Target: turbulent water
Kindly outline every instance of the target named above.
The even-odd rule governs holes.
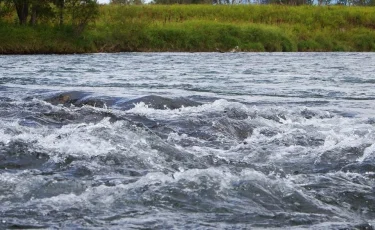
[[[136,54],[130,53],[56,56],[0,56],[0,228],[85,229],[254,229],[270,228],[283,229],[374,229],[375,216],[375,53],[232,53],[188,53]]]

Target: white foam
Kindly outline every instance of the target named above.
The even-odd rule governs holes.
[[[375,144],[370,145],[369,147],[365,148],[363,155],[356,160],[361,163],[366,160],[373,160],[375,156]]]
[[[214,101],[213,103],[204,104],[199,106],[193,107],[182,107],[178,109],[169,109],[161,110],[150,108],[146,103],[142,102],[135,104],[135,107],[125,112],[132,113],[156,118],[167,119],[172,119],[177,117],[188,116],[188,117],[201,115],[202,113],[209,112],[220,112],[224,113],[225,109],[234,108],[240,109],[246,111],[250,110],[247,107],[240,103],[232,102],[222,99]]]

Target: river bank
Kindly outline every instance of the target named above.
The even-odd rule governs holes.
[[[78,53],[113,52],[126,52],[130,51],[139,52],[225,52],[236,51],[251,52],[338,51],[375,51],[375,8],[368,7],[318,6],[286,6],[264,5],[219,6],[207,5],[183,5],[161,6],[157,5],[137,6],[124,6],[102,5],[100,9],[100,17],[81,34],[77,35],[70,26],[58,27],[52,22],[32,27],[15,25],[14,20],[3,21],[0,25],[0,54],[29,54],[40,53],[44,54],[53,53],[61,54]]]

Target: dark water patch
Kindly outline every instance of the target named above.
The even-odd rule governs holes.
[[[90,221],[91,218],[86,217],[94,214],[86,208],[63,208],[59,210],[55,209],[48,205],[42,205],[43,213],[39,212],[33,212],[29,209],[20,208],[17,210],[4,213],[7,221],[2,225],[9,229],[13,226],[15,227],[12,229],[22,229],[22,227],[26,227],[23,229],[57,229],[61,228],[68,229],[79,229],[85,227],[91,228],[95,227],[95,222]],[[26,220],[22,217],[26,215],[30,217]]]
[[[57,196],[62,195],[72,195],[70,194],[78,195],[82,194],[90,185],[90,183],[78,179],[80,178],[78,177],[74,179],[71,178],[69,179],[64,178],[59,180],[52,179],[43,181],[43,183],[39,184],[39,188],[31,188],[27,195],[24,197],[35,199],[46,199]]]
[[[259,71],[255,69],[247,69],[241,73],[244,73],[242,74],[251,75],[257,75],[264,74],[264,72]]]
[[[259,133],[267,137],[272,137],[280,133],[280,130],[270,127],[267,127],[260,129]]]
[[[348,147],[342,148],[338,148],[326,151],[321,154],[315,164],[316,170],[317,168],[319,172],[327,172],[338,171],[342,169],[347,167],[357,161],[357,159],[363,156],[365,149],[371,145],[372,144],[363,144],[359,146]]]
[[[342,82],[357,84],[374,84],[375,82],[375,80],[373,79],[367,79],[359,77],[344,77],[343,79],[342,77]]]
[[[30,224],[22,224],[12,223],[14,224],[9,224],[5,225],[6,229],[43,229],[48,228],[48,225],[42,225],[34,224],[36,225]]]
[[[13,104],[14,101],[12,99],[5,97],[0,97],[0,117],[13,117],[15,113],[16,114],[22,112],[20,111],[16,111],[18,110],[14,108],[15,106]]]
[[[363,214],[367,218],[371,219],[375,218],[375,213],[374,215],[375,209],[375,200],[372,195],[375,191],[375,189],[364,191],[352,191],[354,190],[347,188],[349,189],[338,191],[337,200],[338,203],[345,204],[350,204],[349,210]]]
[[[362,230],[374,230],[375,228],[374,226],[368,223],[360,223],[362,224],[357,224],[353,226],[355,229]]]
[[[357,174],[332,173],[328,174],[319,174],[315,176],[307,175],[306,178],[308,182],[303,184],[303,186],[309,194],[324,203],[346,211],[354,212],[360,215],[363,215],[364,219],[373,219],[375,210],[373,194],[374,190],[372,181],[367,178]]]
[[[358,113],[354,111],[340,110],[331,110],[333,111],[329,111],[331,112],[338,115],[342,117],[349,118],[353,118],[357,116],[358,114]]]
[[[363,174],[367,175],[369,177],[375,177],[375,163],[370,161],[366,161],[364,162],[354,162],[350,164],[344,166],[341,170],[345,172],[349,172]]]
[[[374,125],[375,123],[375,118],[371,117],[367,119],[366,124]]]
[[[364,101],[375,100],[375,97],[361,96],[363,97],[343,97],[339,99],[341,99],[355,101]]]
[[[247,122],[230,119],[224,118],[217,120],[213,126],[215,130],[214,132],[219,133],[224,136],[231,138],[237,139],[240,141],[242,141],[249,137],[252,133],[254,128],[251,124],[247,123]]]
[[[198,140],[203,141],[207,145],[212,147],[216,146],[217,147],[221,146],[225,149],[227,148],[235,142],[240,142],[251,136],[251,135],[255,126],[248,120],[244,118],[248,116],[245,112],[234,112],[234,110],[228,109],[227,112],[210,113],[206,114],[204,113],[194,118],[181,120],[177,119],[169,122],[165,122],[165,126],[169,128],[169,130],[163,129],[169,133],[167,134],[176,133],[182,137],[176,139],[172,138],[174,144],[175,143],[183,146],[196,145],[200,145]],[[196,143],[193,139],[196,139]]]
[[[0,97],[0,103],[5,103],[3,104],[8,103],[14,101],[10,98],[6,97]]]
[[[0,84],[6,84],[8,83],[20,85],[38,85],[40,83],[40,79],[25,77],[2,77],[4,78],[0,78]],[[22,75],[21,73],[20,75]]]
[[[317,118],[321,119],[328,118],[332,118],[333,116],[333,115],[327,112],[325,113],[323,113],[311,110],[306,108],[307,109],[302,110],[301,113],[302,117],[307,118],[305,119]]]
[[[230,108],[225,110],[224,111],[224,112],[228,118],[238,120],[243,120],[248,118],[249,117],[246,111],[241,110],[232,108]]]
[[[42,114],[38,114],[26,117],[18,123],[21,125],[31,127],[35,127],[45,125],[50,125],[58,127],[68,124],[75,119],[75,116],[67,112],[63,111],[54,111],[56,112],[51,112]]]
[[[258,114],[255,115],[258,116],[268,120],[274,121],[280,123],[281,123],[287,119],[287,115],[283,111],[269,110],[271,111],[266,111],[262,113]]]
[[[178,171],[182,169],[205,168],[208,166],[207,163],[199,159],[199,158],[192,154],[188,152],[178,149],[174,146],[171,145],[166,142],[156,141],[151,141],[150,144],[151,148],[159,151],[160,155],[160,156],[164,158],[166,165],[164,166],[169,166],[172,170],[173,171]]]
[[[28,143],[20,141],[13,141],[6,144],[0,144],[0,169],[13,169],[22,170],[42,167],[44,163],[45,163],[49,160],[49,156],[45,153],[32,150],[33,143]]]
[[[147,116],[139,115],[128,114],[122,118],[126,118],[126,120],[131,121],[135,126],[140,127],[145,127],[147,128],[157,135],[163,139],[167,139],[169,134],[175,132],[176,132],[173,128],[169,127],[168,122],[160,120],[151,119],[146,117]]]
[[[193,101],[195,101],[203,104],[207,103],[211,103],[215,101],[220,99],[221,98],[210,96],[197,95],[193,95],[188,97],[187,98]]]

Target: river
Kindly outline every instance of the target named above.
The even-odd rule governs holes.
[[[6,56],[0,56],[0,228],[27,229],[289,229],[374,229],[375,216],[375,53],[120,53],[115,54]]]

